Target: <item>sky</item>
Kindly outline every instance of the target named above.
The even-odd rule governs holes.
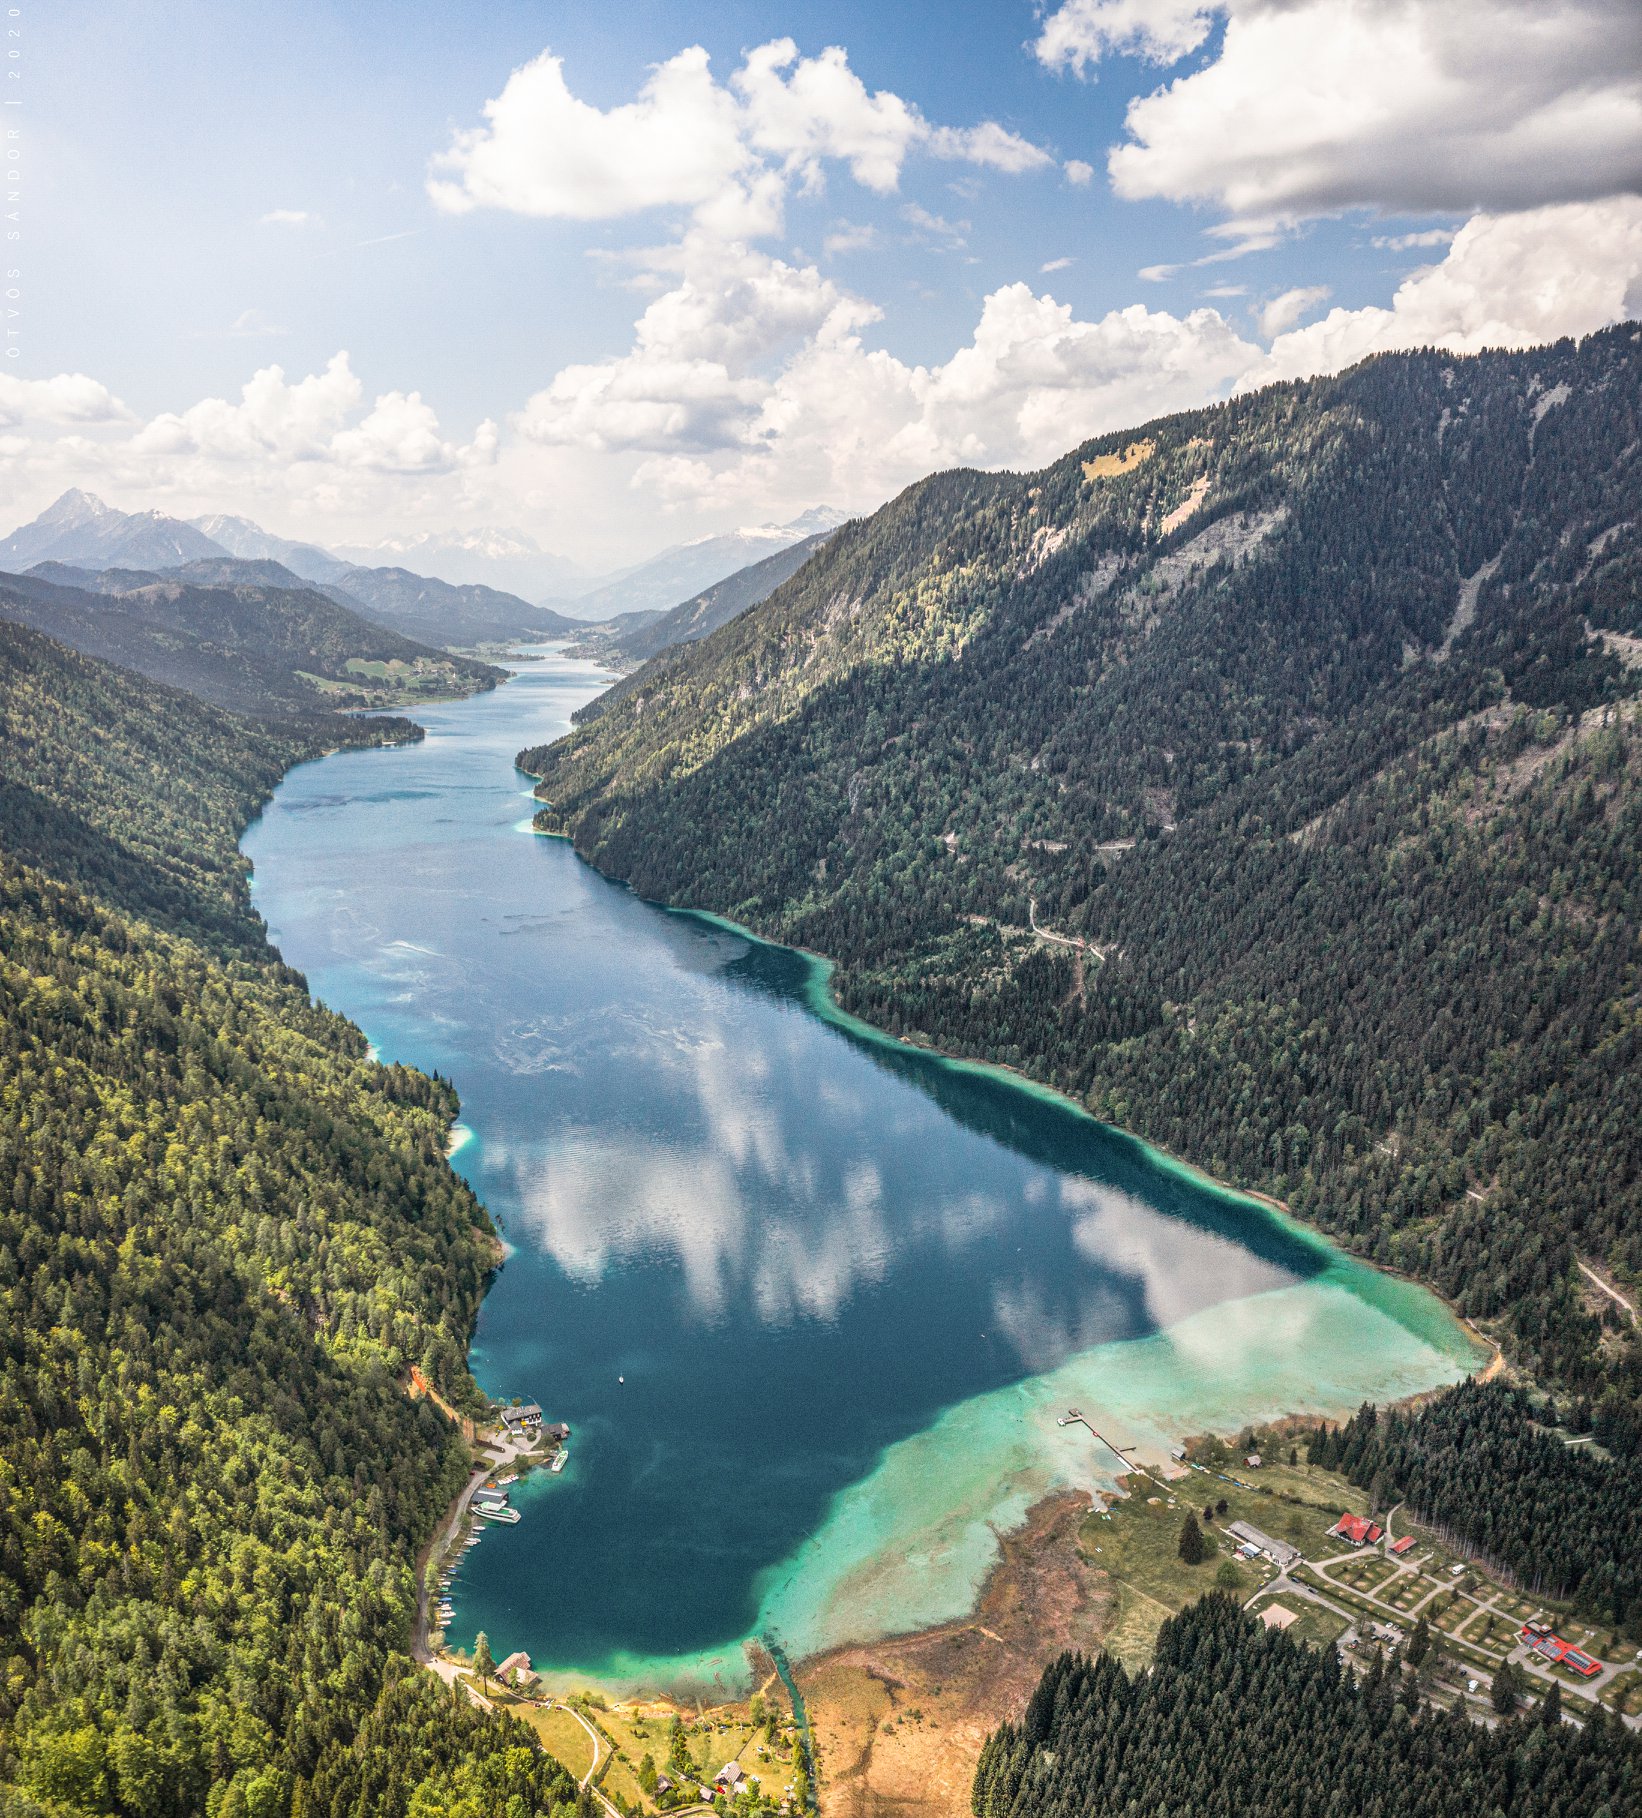
[[[592,570],[634,561],[667,544],[824,505],[862,512],[943,466],[1036,467],[1092,435],[1402,346],[1528,345],[1642,314],[1642,0],[897,0],[897,4],[535,0],[281,1],[19,0],[5,7],[0,133],[6,161],[4,336],[0,343],[0,533],[77,484],[126,509],[242,513],[283,534],[356,547],[438,530],[515,529]]]

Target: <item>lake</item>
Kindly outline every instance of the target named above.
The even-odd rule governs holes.
[[[486,1630],[496,1657],[522,1646],[542,1669],[624,1685],[742,1684],[746,1637],[777,1638],[792,1656],[961,1614],[996,1554],[996,1535],[1052,1489],[1112,1484],[1112,1457],[1057,1416],[1075,1404],[1142,1457],[1163,1458],[1175,1438],[1293,1412],[1332,1412],[1456,1379],[1477,1362],[1477,1348],[1432,1296],[1353,1261],[1275,1212],[1208,1183],[1042,1091],[889,1041],[832,1012],[819,963],[710,920],[651,906],[581,863],[567,843],[531,834],[529,780],[512,767],[516,751],[558,733],[605,679],[596,667],[552,653],[493,694],[418,711],[429,736],[416,747],[338,754],[292,771],[244,841],[272,938],[321,999],[359,1023],[382,1056],[444,1072],[463,1094],[460,1168],[493,1213],[510,1251],[480,1316],[471,1363],[487,1392],[536,1400],[573,1428],[568,1468],[519,1486],[520,1524],[488,1531],[457,1581],[455,1643]]]

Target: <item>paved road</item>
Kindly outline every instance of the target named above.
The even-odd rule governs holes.
[[[511,1439],[487,1442],[491,1456],[475,1468],[466,1485],[453,1502],[445,1519],[417,1559],[417,1607],[412,1644],[413,1656],[421,1665],[438,1668],[429,1643],[427,1567],[430,1560],[442,1552],[459,1530],[468,1513],[473,1495],[492,1474],[529,1453],[534,1447]]]
[[[1633,1664],[1628,1660],[1606,1662],[1601,1673],[1575,1687],[1556,1673],[1520,1641],[1506,1657],[1515,1665],[1540,1681],[1561,1686],[1565,1693],[1583,1694],[1594,1697]],[[1282,1591],[1324,1608],[1355,1627],[1364,1619],[1352,1606],[1339,1603],[1281,1571],[1248,1597],[1245,1607]],[[1449,1587],[1439,1584],[1407,1611],[1396,1610],[1371,1592],[1349,1586],[1350,1595],[1370,1604],[1388,1620],[1407,1630],[1436,1595]],[[1364,1556],[1356,1550],[1324,1560],[1302,1562],[1329,1583],[1328,1568]],[[1485,1611],[1493,1609],[1507,1592],[1498,1588],[1467,1618],[1466,1627]],[[1492,1675],[1467,1663],[1455,1663],[1485,1689],[1492,1687]],[[1642,1730],[1642,1716],[1626,1716],[1621,1720],[1633,1731]],[[1399,1562],[1400,1572],[1417,1570],[1412,1563]],[[1349,1587],[1336,1586],[1342,1593]]]

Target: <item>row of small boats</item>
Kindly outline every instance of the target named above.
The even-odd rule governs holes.
[[[511,1525],[521,1521],[521,1512],[511,1507],[507,1493],[509,1487],[518,1481],[518,1473],[513,1471],[475,1490],[470,1502],[471,1513],[480,1521]],[[451,1594],[456,1568],[453,1564],[441,1575],[436,1627],[448,1628],[455,1615]],[[462,1542],[463,1553],[478,1546],[483,1536],[483,1528],[477,1526]],[[554,1455],[549,1468],[555,1474],[562,1470],[568,1459],[568,1452],[561,1446]]]

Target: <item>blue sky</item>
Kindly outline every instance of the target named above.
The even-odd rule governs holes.
[[[933,465],[1030,465],[1097,431],[1418,338],[1464,347],[1589,329],[1636,310],[1642,290],[1642,64],[1629,0],[1065,0],[1065,5],[493,4],[120,4],[22,8],[21,144],[16,355],[0,371],[0,462],[22,515],[76,482],[127,506],[235,510],[325,541],[376,540],[420,527],[514,525],[592,564],[824,501],[864,509]],[[673,61],[700,45],[706,68]]]

